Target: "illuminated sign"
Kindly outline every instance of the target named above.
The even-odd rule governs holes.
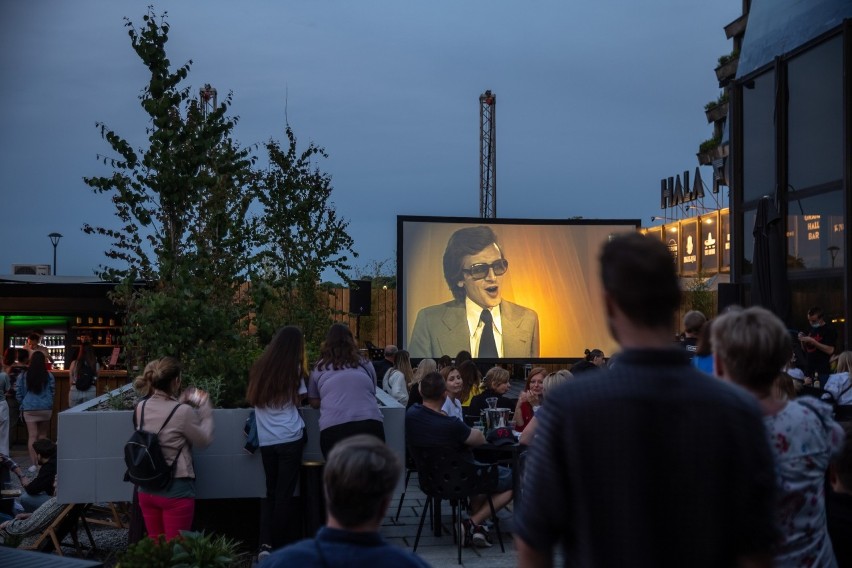
[[[689,171],[683,171],[683,183],[680,176],[665,178],[661,179],[661,209],[673,207],[696,200],[705,196],[703,183],[700,174],[700,169],[696,166],[694,181],[690,190],[690,178]]]

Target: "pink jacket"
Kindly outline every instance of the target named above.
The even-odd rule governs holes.
[[[212,409],[205,405],[198,409],[183,403],[159,435],[160,444],[166,461],[171,463],[182,447],[173,477],[178,478],[195,478],[192,460],[192,447],[205,447],[212,442],[214,425],[212,415]],[[158,432],[176,404],[177,400],[156,389],[145,405],[143,430],[150,432]],[[136,423],[139,424],[143,402],[136,406]]]

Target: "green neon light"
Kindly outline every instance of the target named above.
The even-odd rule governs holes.
[[[70,318],[61,316],[45,316],[23,315],[5,315],[5,326],[23,327],[42,328],[54,326],[67,326]]]

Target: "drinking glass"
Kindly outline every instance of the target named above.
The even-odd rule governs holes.
[[[497,397],[490,397],[485,399],[488,405],[489,409],[495,409],[498,399]]]

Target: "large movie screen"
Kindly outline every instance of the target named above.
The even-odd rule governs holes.
[[[601,348],[608,357],[617,347],[608,332],[598,271],[598,258],[601,247],[611,235],[634,230],[639,226],[638,220],[539,220],[415,217],[402,217],[398,218],[398,258],[399,344],[410,351],[413,358],[454,356],[461,350],[469,350],[476,359],[558,359],[583,357],[585,349]]]

